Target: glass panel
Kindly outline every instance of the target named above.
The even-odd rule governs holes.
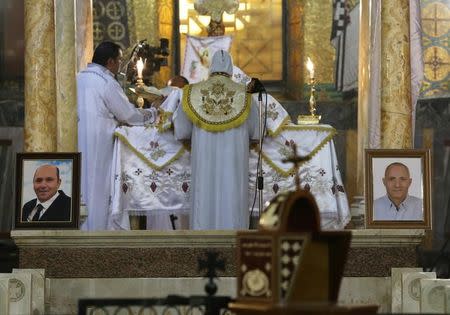
[[[282,69],[283,69],[282,20],[282,0],[269,0],[265,1],[255,0],[240,0],[239,9],[235,14],[231,15],[225,13],[223,16],[223,21],[225,25],[225,35],[229,35],[233,36],[233,42],[231,51],[235,65],[239,67],[248,75],[252,77],[257,77],[263,80],[282,80],[283,76]],[[199,16],[194,9],[194,0],[179,0],[179,11],[180,33],[196,36],[207,36],[207,28],[210,18],[206,16]],[[180,36],[181,59],[181,64],[183,62],[186,43],[186,36]]]

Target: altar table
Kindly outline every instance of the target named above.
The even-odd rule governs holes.
[[[113,179],[110,214],[110,229],[129,229],[129,215],[147,216],[149,229],[173,229],[169,218],[172,214],[180,218],[176,223],[176,229],[188,228],[188,219],[190,208],[190,154],[188,144],[176,140],[166,120],[166,127],[122,126],[117,128],[115,134],[116,138],[115,145],[113,171],[115,175]],[[330,125],[295,125],[290,123],[288,114],[275,99],[269,97],[268,118],[268,135],[264,138],[262,151],[264,184],[263,195],[264,203],[271,200],[277,193],[295,189],[294,177],[295,171],[293,164],[281,162],[293,153],[292,144],[296,143],[298,155],[311,157],[310,160],[300,165],[299,171],[302,187],[311,191],[316,199],[321,214],[321,225],[323,229],[341,229],[350,221],[349,207],[336,156],[333,140],[336,130]],[[255,186],[259,147],[253,144],[249,157],[249,215],[258,215],[258,197],[251,211],[255,195]],[[168,117],[173,110],[167,109]]]

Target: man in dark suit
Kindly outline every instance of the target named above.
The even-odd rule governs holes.
[[[33,179],[33,187],[37,197],[24,204],[22,211],[22,221],[26,221],[30,222],[37,221],[71,221],[71,197],[67,196],[62,190],[58,190],[61,183],[58,166],[50,165],[42,165],[36,169]]]

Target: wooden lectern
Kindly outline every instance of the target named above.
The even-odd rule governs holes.
[[[274,198],[262,214],[257,231],[240,231],[237,235],[238,264],[237,289],[237,295],[236,302],[229,304],[230,310],[239,314],[375,314],[378,306],[340,306],[336,305],[345,262],[351,239],[351,231],[321,231],[319,212],[314,198],[309,192],[300,189],[296,191],[281,194]]]

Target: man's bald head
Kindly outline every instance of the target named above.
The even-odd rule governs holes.
[[[402,163],[398,162],[394,162],[387,166],[385,170],[385,175],[383,179],[383,184],[385,185],[387,194],[389,196],[390,200],[394,202],[397,207],[405,200],[408,194],[408,191],[412,181],[409,171],[408,167]]]
[[[407,173],[408,177],[410,177],[409,168],[404,164],[399,162],[395,162],[388,165],[385,170],[385,178],[388,175],[391,168],[396,166],[405,169],[403,170]]]
[[[57,192],[60,186],[61,182],[59,171],[59,168],[53,165],[46,164],[41,166],[36,169],[33,179],[33,185],[36,195],[40,202],[44,202],[52,198]]]

